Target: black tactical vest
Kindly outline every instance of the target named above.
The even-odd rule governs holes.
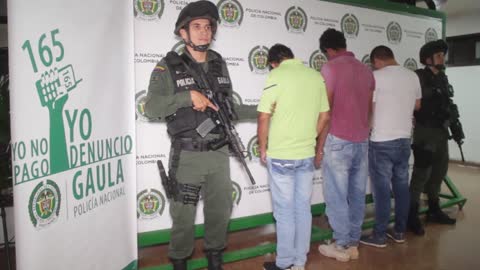
[[[415,71],[419,77],[422,89],[421,109],[414,112],[415,120],[419,123],[426,127],[441,128],[445,127],[445,123],[449,118],[450,116],[448,108],[449,102],[449,84],[446,75],[442,72],[435,75],[427,66],[425,69],[420,69]]]
[[[187,55],[183,54],[180,56],[174,52],[169,52],[165,59],[171,75],[176,93],[185,91],[196,90],[204,93],[208,85],[212,88],[211,91],[227,95],[231,92],[231,83],[227,73],[222,71],[222,65],[223,61],[221,55],[209,49],[209,54],[216,55],[215,59],[208,61],[208,71],[206,74],[207,83],[203,82],[200,75],[202,67],[201,64],[194,62]],[[209,117],[209,113],[211,113],[211,109],[208,109],[204,112],[194,110],[193,107],[185,107],[177,110],[174,114],[167,117],[167,132],[174,138],[200,138],[195,129],[204,121]],[[220,129],[216,128],[211,133],[218,133]],[[190,74],[192,69],[195,75]]]

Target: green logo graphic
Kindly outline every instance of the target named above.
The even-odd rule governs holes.
[[[175,51],[176,53],[180,55],[180,54],[184,53],[185,48],[185,44],[184,41],[180,41],[178,42],[172,47],[171,51]]]
[[[154,189],[147,189],[140,192],[137,196],[137,218],[142,219],[153,219],[162,215],[165,207],[165,198],[163,194],[159,191]]]
[[[232,186],[233,190],[232,193],[232,197],[233,205],[239,205],[241,200],[242,195],[242,191],[240,185],[234,181],[232,181]]]
[[[367,54],[366,55],[365,54],[361,60],[361,62],[368,66],[371,70],[373,68],[372,64],[370,60],[370,56],[371,55]]]
[[[78,84],[82,79],[77,80],[72,65],[66,65],[60,68],[56,67],[51,67],[54,62],[62,62],[64,55],[64,49],[63,44],[56,38],[59,33],[59,29],[55,29],[50,32],[50,37],[48,38],[47,34],[42,34],[38,42],[38,55],[33,53],[32,46],[29,40],[24,42],[22,49],[27,51],[29,55],[33,70],[36,74],[39,71],[36,59],[40,58],[42,65],[48,70],[40,74],[40,79],[36,81],[35,85],[40,101],[42,107],[46,107],[49,111],[50,129],[50,173],[53,174],[69,169],[67,148],[63,118],[64,107],[69,97],[69,92],[76,88]],[[46,44],[45,40],[51,40],[51,44]]]
[[[406,59],[406,60],[403,65],[404,67],[409,69],[413,71],[417,70],[418,69],[418,65],[416,60],[413,58],[410,58]]]
[[[360,25],[358,20],[357,17],[350,13],[347,13],[342,17],[341,21],[341,25],[342,31],[348,39],[349,38],[355,38],[357,37],[359,33]]]
[[[249,66],[251,71],[258,74],[264,74],[268,72],[269,71],[268,66],[268,48],[264,46],[256,46],[250,51],[249,56]]]
[[[250,140],[247,147],[248,153],[247,155],[250,161],[257,160],[260,158],[260,153],[258,141],[258,137],[256,136],[250,139]]]
[[[146,90],[142,90],[135,94],[135,113],[136,111],[135,119],[138,120],[147,122],[153,120],[144,115],[146,114],[145,113],[143,110],[143,105],[147,96],[147,92]]]
[[[435,29],[431,28],[428,28],[425,33],[425,43],[427,43],[431,41],[434,41],[438,40],[438,35]]]
[[[401,42],[402,36],[402,29],[399,23],[393,21],[388,24],[386,31],[388,41],[392,44],[398,44]]]
[[[303,33],[306,31],[307,25],[307,16],[305,12],[302,8],[295,6],[293,6],[289,8],[285,14],[285,23],[288,31],[294,33]]]
[[[311,55],[310,57],[309,64],[310,67],[318,71],[320,71],[322,67],[328,60],[326,56],[319,51],[321,50],[315,50]]]
[[[234,104],[239,105],[243,105],[243,102],[241,97],[237,92],[233,91],[232,96],[232,97]]]
[[[231,27],[239,27],[242,22],[243,18],[243,9],[241,5],[238,1],[234,0],[221,0],[217,5],[219,11],[220,19],[220,24],[224,26]]]
[[[60,209],[61,201],[61,196],[60,191],[58,185],[54,181],[50,180],[46,180],[41,182],[35,187],[30,196],[28,207],[31,221],[34,227],[41,228],[46,226],[56,221],[58,217]]]
[[[165,5],[164,4],[164,0],[134,0],[134,14],[137,18],[150,21],[153,20],[160,19],[163,13]]]

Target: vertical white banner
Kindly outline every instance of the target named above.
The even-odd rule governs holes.
[[[383,11],[318,0],[209,0],[219,7],[220,23],[212,48],[222,55],[228,66],[233,85],[234,101],[240,104],[257,104],[261,95],[268,72],[267,58],[268,48],[277,43],[282,43],[291,48],[296,58],[302,59],[304,64],[318,70],[328,59],[319,51],[319,37],[328,27],[343,31],[347,39],[347,46],[362,63],[369,64],[369,54],[375,46],[386,45],[392,49],[399,63],[411,69],[420,68],[418,53],[421,46],[427,41],[441,38],[442,24],[440,19],[423,16],[410,15],[404,12]],[[168,164],[170,145],[165,123],[148,120],[137,111],[137,196],[138,230],[143,232],[168,229],[171,225],[168,203],[165,198],[155,161],[159,159]],[[151,73],[156,63],[171,50],[179,52],[183,50],[183,42],[173,34],[175,22],[180,11],[190,1],[164,0],[133,0],[135,7],[135,33],[136,103],[140,102],[145,98]],[[257,185],[251,185],[243,169],[235,159],[231,159],[231,175],[234,191],[232,195],[234,199],[232,218],[237,218],[272,212],[270,195],[266,169],[259,163],[256,134],[256,120],[238,124],[237,129],[248,151],[247,163],[256,179]],[[314,180],[312,204],[323,203],[321,172],[317,171]],[[203,223],[202,211],[197,211],[196,224]],[[203,207],[200,201],[199,208]]]
[[[137,265],[135,195],[135,131],[134,106],[133,25],[132,1],[102,0],[67,1],[55,0],[36,1],[22,0],[8,0],[12,140],[17,270],[46,269],[113,269],[136,269]]]

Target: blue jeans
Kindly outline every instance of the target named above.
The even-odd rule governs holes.
[[[408,163],[410,155],[410,139],[405,138],[381,142],[374,142],[370,141],[369,150],[369,167],[370,177],[372,185],[375,205],[375,219],[374,234],[380,237],[385,237],[385,233],[389,220],[391,208],[391,192],[390,183],[392,187],[395,203],[395,231],[401,233],[405,233],[409,207],[409,178]]]
[[[366,185],[368,176],[368,141],[360,142],[353,142],[341,139],[330,134],[327,137],[324,148],[324,155],[322,167],[323,177],[323,190],[326,206],[326,213],[328,217],[329,223],[333,230],[333,237],[336,241],[337,245],[344,246],[357,246],[361,235],[361,227],[364,218]]]
[[[307,260],[307,255],[310,245],[312,219],[311,210],[311,197],[313,185],[314,167],[313,158],[297,160],[286,160],[267,158],[267,164],[269,175],[274,217],[276,221],[277,247],[276,265],[281,268],[285,268],[291,265],[304,266]]]

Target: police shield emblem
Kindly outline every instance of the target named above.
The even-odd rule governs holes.
[[[134,13],[135,17],[145,20],[153,20],[160,19],[163,13],[164,7],[164,0],[134,0]]]
[[[388,41],[392,44],[398,44],[401,42],[402,36],[402,29],[399,23],[395,22],[390,22],[387,27],[386,34],[387,32],[387,37]]]
[[[349,13],[349,14],[344,15],[341,21],[341,25],[343,33],[344,33],[347,38],[355,38],[358,36],[359,32],[359,22],[355,15]]]
[[[142,219],[153,219],[162,215],[165,207],[165,198],[163,194],[159,191],[155,189],[147,189],[140,192],[137,196],[137,218]]]
[[[302,8],[294,6],[288,9],[285,15],[285,23],[288,31],[294,33],[304,33],[306,29],[307,25],[307,16],[305,12]]]
[[[260,153],[258,141],[258,137],[256,136],[255,136],[249,141],[248,146],[248,157],[250,161],[257,160],[257,162],[260,157]]]
[[[311,54],[309,64],[310,67],[318,71],[320,71],[323,65],[328,61],[326,57],[318,50],[316,50]]]
[[[416,71],[414,70],[418,69],[418,65],[415,59],[413,58],[408,58],[404,63],[404,67],[409,69],[413,71]]]
[[[250,51],[249,56],[249,65],[252,72],[259,74],[264,74],[268,72],[268,48],[264,46],[256,46]]]
[[[58,186],[54,181],[50,180],[46,180],[39,183],[33,190],[29,200],[29,214],[33,225],[37,228],[41,228],[46,226],[52,223],[57,220],[59,213],[60,209],[61,197],[60,190]]]
[[[241,5],[238,1],[234,0],[221,0],[217,5],[219,11],[220,19],[220,24],[225,26],[232,27],[239,27],[243,19],[243,9]]]
[[[438,35],[435,29],[431,28],[428,28],[425,33],[425,43],[438,40]]]

